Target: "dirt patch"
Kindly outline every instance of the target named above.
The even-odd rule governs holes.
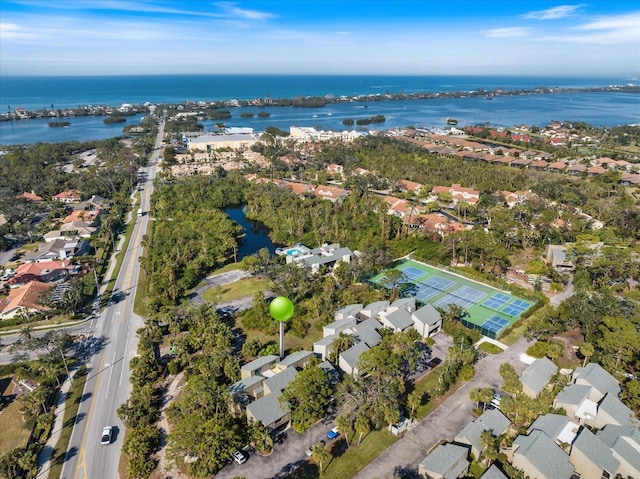
[[[173,378],[172,382],[168,386],[167,391],[163,399],[160,419],[157,424],[163,435],[163,438],[160,449],[156,455],[159,462],[155,472],[151,475],[151,479],[189,479],[189,476],[181,472],[173,463],[169,462],[166,456],[166,441],[170,428],[165,412],[167,407],[180,391],[184,385],[182,381],[185,374],[181,372]]]
[[[584,342],[582,331],[578,328],[574,328],[569,330],[562,334],[553,337],[553,339],[562,340],[565,345],[563,356],[557,359],[560,367],[573,369],[581,365],[581,358],[578,349]]]

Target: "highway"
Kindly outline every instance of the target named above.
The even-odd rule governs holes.
[[[141,242],[149,221],[148,214],[154,179],[156,175],[164,126],[161,121],[154,151],[148,165],[140,170],[141,201],[139,206],[145,214],[137,217],[134,207],[133,220],[135,224],[127,250],[119,253],[125,255],[121,269],[115,281],[114,290],[108,305],[98,317],[91,322],[88,333],[87,346],[93,350],[87,365],[88,369],[87,380],[60,478],[69,479],[117,479],[121,452],[125,432],[123,423],[117,418],[116,409],[128,399],[131,389],[129,378],[129,362],[135,356],[138,340],[135,332],[143,325],[143,319],[132,312],[140,268],[138,259],[143,253]],[[101,433],[104,426],[113,426],[114,432],[111,445],[100,445]]]

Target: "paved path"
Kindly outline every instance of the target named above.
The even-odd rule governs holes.
[[[434,411],[421,421],[415,425],[399,440],[387,449],[373,461],[353,477],[359,479],[390,479],[394,477],[394,472],[399,468],[417,471],[418,463],[424,459],[428,451],[442,439],[451,441],[464,426],[475,418],[472,412],[474,405],[468,397],[470,390],[475,387],[491,387],[498,389],[502,384],[502,379],[499,374],[499,366],[504,362],[508,362],[513,365],[519,375],[527,365],[519,361],[519,356],[528,346],[526,339],[521,338],[505,351],[497,355],[488,355],[476,364],[476,376],[454,393]]]

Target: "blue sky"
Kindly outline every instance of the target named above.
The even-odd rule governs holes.
[[[0,75],[77,75],[186,73],[367,74],[437,75],[456,74],[538,75],[639,78],[640,74],[640,0],[588,0],[583,3],[538,1],[394,0],[257,0],[253,1],[155,0],[0,0]]]

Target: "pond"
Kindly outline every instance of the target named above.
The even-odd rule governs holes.
[[[243,211],[244,205],[230,207],[223,210],[231,219],[243,227],[244,236],[239,240],[238,261],[246,256],[254,254],[263,248],[267,248],[271,254],[275,253],[276,246],[273,243],[268,235],[268,228],[262,223],[247,219]]]

